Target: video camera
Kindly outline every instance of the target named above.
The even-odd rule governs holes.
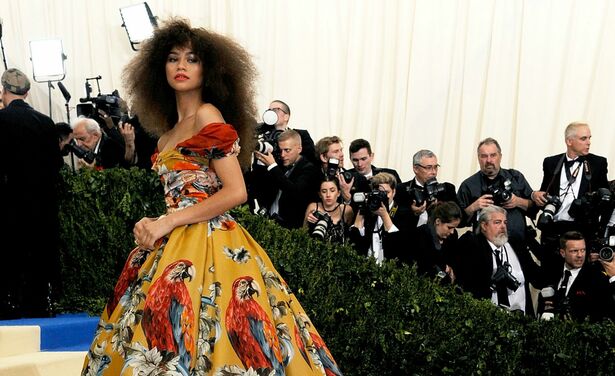
[[[422,206],[424,202],[430,203],[436,200],[438,195],[439,194],[445,191],[445,183],[438,183],[435,177],[426,181],[424,187],[413,187],[407,186],[406,189],[412,200],[415,202],[416,206]]]
[[[387,207],[389,202],[388,197],[386,192],[379,190],[375,189],[370,192],[357,192],[353,194],[352,198],[352,202],[357,204],[358,209],[367,208],[370,213],[374,212],[380,208],[383,203]]]
[[[77,145],[76,141],[73,139],[68,143],[64,146],[63,151],[65,150],[73,153],[77,157],[82,159],[90,165],[95,159],[94,153],[88,150],[84,149]]]
[[[510,179],[498,179],[488,186],[483,194],[491,194],[493,198],[494,204],[500,206],[507,202],[511,199],[513,194],[512,189],[512,183]]]
[[[120,105],[121,98],[120,100],[119,92],[115,90],[110,94],[101,94],[100,91],[99,81],[101,76],[90,78],[86,78],[85,88],[86,90],[86,97],[79,99],[80,103],[76,107],[77,116],[84,116],[95,120],[103,126],[104,122],[99,113],[100,110],[110,116],[116,126],[123,114]],[[96,97],[91,97],[92,89],[91,85],[88,81],[96,79],[99,92]]]
[[[554,195],[548,195],[547,193],[546,197],[546,203],[538,219],[537,226],[542,230],[546,226],[552,223],[555,215],[560,208],[562,203],[559,197]]]

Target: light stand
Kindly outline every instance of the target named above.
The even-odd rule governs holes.
[[[59,82],[65,78],[65,70],[64,63],[66,56],[63,52],[62,40],[58,39],[50,39],[46,40],[30,41],[31,60],[33,68],[33,77],[36,82],[47,82],[49,101],[49,116],[52,117],[51,89],[54,88],[51,82]]]
[[[157,26],[157,22],[150,9],[147,2],[137,4],[120,8],[119,10],[123,23],[121,26],[125,28],[132,48],[135,52],[137,50],[136,46],[153,35],[153,31]]]
[[[0,21],[0,47],[2,54],[3,61],[5,69],[6,71],[8,68],[5,55],[4,48],[2,40],[2,29],[3,23],[1,18]]]

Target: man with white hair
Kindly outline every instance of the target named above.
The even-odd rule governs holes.
[[[507,230],[507,210],[499,206],[489,205],[481,209],[478,221],[477,233],[467,232],[459,239],[459,266],[456,272],[458,282],[465,291],[470,292],[475,298],[489,299],[495,304],[510,311],[524,312],[529,315],[534,315],[533,306],[529,289],[529,281],[535,282],[539,275],[539,267],[532,259],[527,247],[523,242],[509,241]]]
[[[92,154],[94,159],[91,163],[84,159],[80,158],[78,162],[81,167],[88,167],[102,169],[117,167],[128,167],[129,165],[124,158],[125,152],[124,146],[112,138],[107,136],[101,129],[96,120],[87,117],[79,116],[71,125],[73,132],[73,137],[79,147]]]

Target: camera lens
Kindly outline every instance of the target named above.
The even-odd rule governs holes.
[[[612,260],[614,256],[613,252],[614,252],[612,248],[608,247],[602,247],[604,248],[600,249],[599,254],[600,259],[604,261],[610,261]]]
[[[312,236],[313,236],[317,238],[324,239],[327,231],[328,226],[329,222],[325,219],[320,219],[316,224],[313,231],[312,232]]]

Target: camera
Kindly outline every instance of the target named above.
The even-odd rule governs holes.
[[[339,160],[335,158],[329,158],[327,165],[326,175],[329,180],[335,179],[339,170],[346,183],[350,183],[354,176],[353,176],[352,172],[348,171],[340,171]]]
[[[559,197],[554,195],[548,195],[547,193],[546,197],[546,203],[538,219],[537,226],[541,229],[553,222],[554,217],[557,212],[561,207],[562,203]]]
[[[598,253],[601,260],[609,262],[610,261],[612,261],[614,256],[614,252],[613,248],[609,247],[604,247],[600,249]]]
[[[436,178],[433,178],[426,181],[424,187],[415,187],[413,188],[407,187],[407,191],[415,202],[417,206],[422,206],[425,201],[430,203],[436,200],[439,194],[445,191],[445,184],[437,182]]]
[[[90,165],[95,159],[94,153],[81,147],[77,145],[76,141],[74,139],[67,143],[62,150],[66,150],[73,153],[77,157],[82,159]]]
[[[504,262],[502,265],[498,266],[495,273],[492,277],[491,282],[491,288],[494,292],[498,286],[503,285],[508,289],[512,291],[516,291],[521,284],[510,272],[512,268],[508,262]]]
[[[574,220],[595,223],[603,210],[610,208],[612,208],[613,197],[611,191],[607,188],[599,188],[598,190],[586,193],[572,202],[568,212],[571,217],[576,218]]]
[[[494,204],[500,206],[508,201],[512,198],[512,183],[510,179],[503,180],[499,179],[490,185],[486,189],[486,194],[491,194],[493,198]]]
[[[352,197],[352,202],[358,204],[359,209],[363,208],[367,208],[370,212],[374,212],[380,208],[383,203],[386,207],[388,203],[388,198],[386,192],[379,190],[374,190],[368,193],[360,192],[354,193]]]
[[[86,78],[85,88],[86,90],[86,98],[80,98],[81,104],[76,105],[76,111],[78,116],[83,116],[94,119],[102,125],[104,125],[104,121],[100,116],[99,111],[102,111],[108,115],[113,121],[113,123],[117,125],[123,114],[120,105],[121,100],[118,91],[114,90],[111,94],[100,94],[100,86],[98,96],[94,97],[91,96],[92,89],[89,80],[96,80],[99,87],[98,82],[101,78],[101,76],[90,78]]]
[[[316,238],[321,238],[319,239],[324,240],[328,228],[332,221],[330,216],[326,213],[323,213],[317,210],[312,213],[318,220],[316,223],[311,235]]]
[[[282,130],[278,130],[267,124],[263,123],[258,125],[257,130],[257,140],[255,148],[255,151],[265,154],[271,153],[278,162],[280,158],[280,152],[278,144],[278,139],[282,132]],[[258,161],[258,164],[264,165],[262,162]]]

